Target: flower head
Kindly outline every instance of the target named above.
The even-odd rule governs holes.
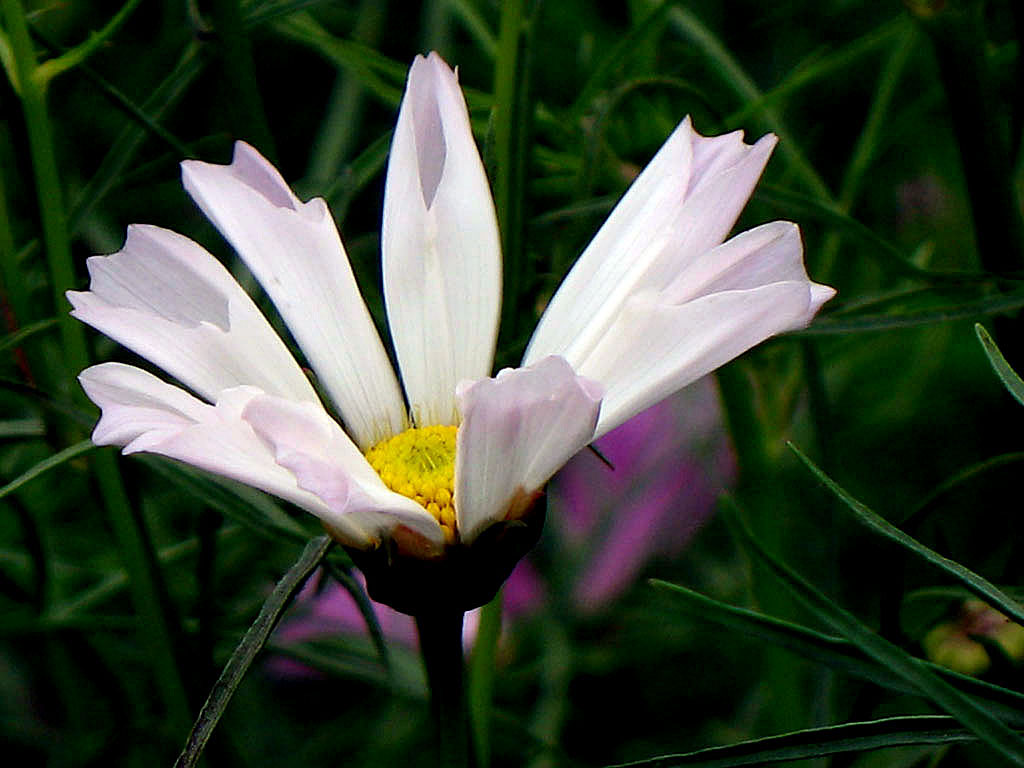
[[[333,219],[323,199],[300,202],[274,167],[242,141],[228,166],[187,160],[182,165],[183,186],[238,253],[269,296],[327,396],[324,404],[284,343],[228,271],[193,241],[158,227],[132,226],[121,252],[89,259],[90,290],[67,293],[75,316],[148,359],[185,386],[178,388],[135,366],[106,362],[83,371],[79,381],[102,412],[93,441],[173,458],[263,489],[315,514],[354,553],[386,553],[379,562],[367,555],[360,563],[371,582],[402,555],[401,581],[415,580],[437,560],[459,563],[439,580],[449,587],[466,571],[489,562],[503,575],[470,589],[464,603],[485,601],[537,535],[536,500],[548,479],[577,451],[630,417],[775,333],[804,326],[834,292],[807,279],[797,226],[782,221],[762,226],[723,242],[752,191],[776,140],[769,136],[748,147],[739,133],[705,139],[684,120],[626,194],[550,302],[520,367],[491,374],[500,303],[500,241],[489,189],[455,73],[434,53],[413,62],[397,123],[387,173],[381,243],[387,317],[401,378],[397,377],[358,289]],[[413,613],[390,578],[381,575],[377,591]]]

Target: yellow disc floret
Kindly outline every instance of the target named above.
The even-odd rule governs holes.
[[[366,454],[366,458],[388,488],[415,501],[425,508],[441,525],[447,542],[452,544],[456,538],[456,522],[453,496],[455,455],[457,426],[429,426],[409,429],[370,448]]]

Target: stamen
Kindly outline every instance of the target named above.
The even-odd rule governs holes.
[[[456,520],[453,498],[455,451],[457,426],[431,426],[409,429],[370,448],[365,457],[389,489],[414,500],[426,509],[441,525],[447,542],[452,543],[457,539]]]

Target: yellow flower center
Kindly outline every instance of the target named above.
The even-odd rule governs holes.
[[[429,426],[420,428],[411,428],[393,437],[380,442],[367,451],[366,458],[388,488],[415,501],[425,508],[441,524],[447,543],[453,543],[456,538],[456,521],[453,497],[456,441],[457,426]]]

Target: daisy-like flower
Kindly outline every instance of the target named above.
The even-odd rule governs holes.
[[[747,146],[740,133],[702,138],[685,119],[632,185],[550,301],[520,366],[490,377],[499,315],[501,262],[495,211],[456,75],[435,52],[412,64],[396,127],[387,171],[381,241],[385,303],[401,385],[357,287],[331,214],[322,198],[300,202],[274,167],[248,145],[239,141],[229,166],[186,160],[181,169],[186,190],[242,258],[275,305],[324,392],[326,404],[257,307],[223,266],[197,243],[160,227],[132,225],[121,252],[89,259],[90,290],[67,293],[77,317],[152,362],[184,386],[175,386],[135,366],[109,362],[91,367],[78,377],[89,397],[103,410],[92,439],[136,452],[160,454],[265,490],[314,514],[360,561],[374,591],[375,573],[404,562],[412,570],[374,596],[412,613],[417,603],[403,601],[401,581],[417,580],[421,564],[448,561],[446,585],[464,588],[463,608],[487,601],[537,534],[535,502],[548,479],[578,450],[647,407],[776,333],[805,326],[834,291],[808,280],[798,228],[789,222],[768,223],[724,242],[770,157],[774,135]],[[485,564],[497,571],[493,579],[467,578],[468,569]]]

